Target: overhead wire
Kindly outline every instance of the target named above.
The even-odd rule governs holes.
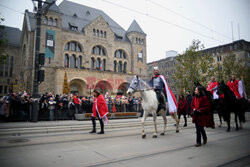
[[[16,12],[20,14],[25,14],[22,12],[18,11],[14,9],[1,4],[0,5],[1,6],[8,9]]]
[[[155,2],[156,1],[147,0],[147,2],[148,2],[155,5],[156,6],[157,6],[164,9],[177,15],[191,22],[200,26],[209,30],[222,36],[228,39],[232,39],[230,37],[223,34],[205,25],[198,22],[183,15],[175,11],[164,6],[160,4]]]
[[[152,15],[148,13],[144,13],[140,11],[129,8],[119,4],[117,4],[113,2],[111,2],[107,0],[100,0],[102,1],[118,7],[123,8],[127,10],[131,11],[135,13],[139,13],[138,14],[146,16],[159,21],[165,23],[166,23],[184,30],[191,32],[195,34],[197,34],[206,38],[211,39],[215,41],[222,43],[220,44],[225,43],[220,40],[210,36],[204,35],[206,34],[199,33],[193,30],[177,24],[170,22],[166,20],[164,20],[158,17]]]

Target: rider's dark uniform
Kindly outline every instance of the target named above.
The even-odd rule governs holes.
[[[161,110],[162,109],[166,110],[164,109],[166,109],[166,104],[165,100],[166,96],[165,94],[164,91],[164,83],[160,77],[160,74],[157,74],[156,76],[155,74],[149,82],[149,85],[154,88],[154,89],[156,93],[159,104],[158,107],[157,112]],[[165,96],[165,97],[164,98],[164,94]]]

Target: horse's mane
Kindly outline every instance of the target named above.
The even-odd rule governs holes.
[[[219,83],[219,91],[221,91],[224,95],[226,99],[230,99],[231,102],[236,102],[237,99],[236,98],[233,92],[229,87],[228,85],[223,82],[225,81],[223,81]]]

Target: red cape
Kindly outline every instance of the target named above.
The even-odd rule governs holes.
[[[100,95],[96,98],[94,98],[94,101],[92,111],[93,112],[92,115],[93,117],[97,117],[97,112],[100,118],[102,118],[106,115],[108,114],[108,110],[106,102],[103,95],[102,94]],[[96,103],[97,105],[97,111],[96,108]]]
[[[233,92],[238,99],[241,99],[241,96],[238,91],[238,86],[239,80],[235,80],[232,82],[233,81],[228,81],[227,84],[229,87]]]

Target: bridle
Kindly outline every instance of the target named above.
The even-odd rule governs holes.
[[[153,89],[151,88],[144,82],[142,83],[148,87],[150,88],[144,89],[140,89],[142,90],[135,89],[138,87],[139,83],[140,80],[137,78],[137,83],[135,87],[132,87],[130,84],[129,88],[130,88],[135,92],[139,92],[151,90]]]

